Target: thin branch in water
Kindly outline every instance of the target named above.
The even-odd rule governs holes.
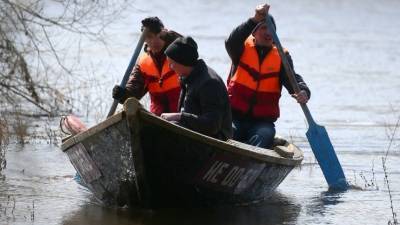
[[[397,130],[398,126],[399,128],[400,122],[400,115],[396,123],[393,131],[392,132],[389,143],[388,147],[385,154],[384,160],[386,161],[388,155],[394,140]]]
[[[391,213],[392,211],[392,217],[393,221],[389,220],[388,224],[398,225],[397,216],[394,209],[392,192],[390,186],[389,177],[386,164],[388,155],[389,152],[393,143],[395,135],[396,135],[397,128],[399,127],[400,119],[400,115],[393,130],[390,138],[389,145],[386,152],[384,157],[382,157],[382,164],[385,178],[384,178],[388,191],[390,203]]]

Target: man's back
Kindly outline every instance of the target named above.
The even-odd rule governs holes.
[[[224,83],[214,70],[206,65],[203,60],[199,60],[191,75],[182,80],[182,86],[183,84],[179,105],[182,111],[182,116],[180,124],[188,128],[213,137],[224,140],[232,137],[232,122],[231,111],[227,92]]]

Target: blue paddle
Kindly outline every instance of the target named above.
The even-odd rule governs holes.
[[[124,89],[125,89],[126,84],[132,71],[134,66],[135,66],[137,59],[140,53],[144,43],[144,33],[146,32],[142,32],[135,50],[133,55],[132,56],[128,66],[126,70],[123,78],[120,84],[120,87]],[[114,99],[113,103],[111,107],[107,116],[107,118],[113,115],[118,105],[119,101],[120,100]]]
[[[327,132],[325,128],[317,124],[314,120],[306,104],[300,104],[303,111],[307,120],[309,127],[308,131],[306,133],[309,142],[313,152],[321,168],[325,178],[328,184],[330,189],[339,190],[345,190],[348,188],[348,184],[341,166]],[[294,90],[296,94],[301,91],[295,78],[294,72],[292,68],[289,64],[278,37],[273,27],[272,21],[270,16],[266,16],[266,21],[269,30],[272,35],[274,43],[277,48],[282,60],[283,65],[287,76]]]

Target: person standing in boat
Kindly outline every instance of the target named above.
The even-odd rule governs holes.
[[[138,60],[138,62],[133,70],[125,88],[116,85],[112,91],[113,98],[118,100],[122,105],[128,97],[134,97],[140,100],[148,91],[151,100],[150,107],[151,112],[159,116],[165,112],[176,112],[177,108],[180,90],[179,78],[175,72],[169,68],[164,51],[168,45],[181,35],[173,31],[165,29],[161,20],[157,17],[147,17],[141,21],[142,23],[142,32],[145,32],[145,39],[144,54],[142,54]]]
[[[266,18],[270,6],[266,4],[256,7],[254,16],[234,29],[224,44],[232,62],[231,68],[227,82],[227,86],[232,110],[234,139],[252,145],[265,148],[271,148],[274,138],[276,132],[274,123],[280,115],[279,105],[279,101],[281,94],[282,86],[284,86],[292,96],[300,103],[307,103],[310,97],[310,91],[300,75],[294,74],[301,90],[298,94],[294,92],[285,73],[279,53],[273,42],[272,35],[267,28]],[[293,69],[293,63],[289,53],[285,50],[286,56]],[[271,16],[274,25],[273,29],[276,30],[276,24]]]
[[[182,126],[208,136],[222,140],[226,140],[232,137],[232,126],[231,111],[227,91],[224,83],[214,70],[207,66],[203,60],[198,58],[197,43],[190,37],[182,37],[175,40],[165,51],[169,64],[170,68],[179,74],[181,82],[181,90],[178,107],[179,113],[164,113],[160,116],[168,121],[172,121]]]

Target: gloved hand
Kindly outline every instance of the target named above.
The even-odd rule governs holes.
[[[268,10],[269,12],[270,5],[266,4],[262,4],[264,5],[258,5],[255,10],[255,14],[253,18],[253,22],[254,20],[257,24],[258,23],[265,20],[266,15],[268,15]]]
[[[125,95],[125,88],[120,87],[119,85],[115,85],[112,91],[112,95],[114,99],[119,100],[121,100]]]

